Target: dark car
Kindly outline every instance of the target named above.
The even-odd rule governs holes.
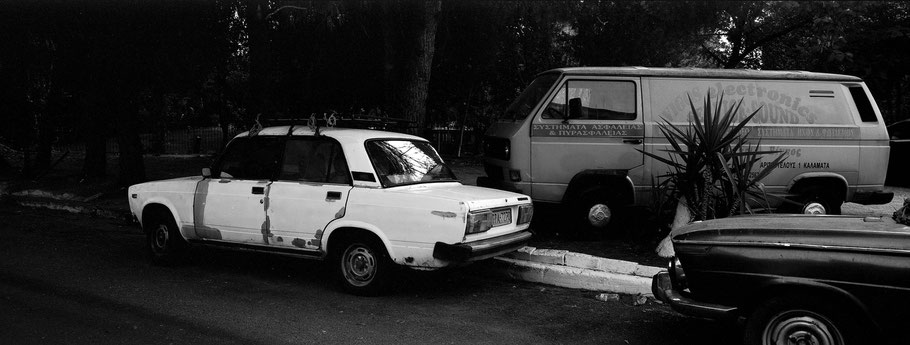
[[[885,184],[889,186],[899,186],[906,187],[910,186],[910,162],[907,161],[910,159],[910,120],[904,120],[893,123],[887,127],[890,138],[890,149],[889,162]]]
[[[746,344],[865,344],[880,340],[897,343],[908,343],[906,335],[898,342],[896,337],[910,326],[910,228],[881,217],[787,215],[765,215],[736,217],[695,223],[684,228],[672,238],[675,255],[667,271],[663,271],[654,277],[652,287],[655,296],[683,314],[721,320],[745,321],[744,337]]]

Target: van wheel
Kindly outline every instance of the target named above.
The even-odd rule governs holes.
[[[383,245],[374,239],[355,238],[347,241],[339,246],[340,251],[336,251],[333,262],[335,269],[336,279],[345,291],[356,295],[375,296],[385,292],[390,282],[394,264],[391,260]]]
[[[815,190],[809,190],[801,200],[802,205],[798,213],[806,214],[837,215],[841,213],[841,206],[843,201],[831,196],[827,196]]]
[[[614,222],[616,206],[614,202],[612,202],[608,196],[608,191],[603,188],[596,188],[583,194],[577,203],[575,209],[575,218],[580,225],[582,231],[593,232],[606,232]]]
[[[176,264],[185,259],[188,248],[188,244],[180,233],[172,216],[169,213],[159,212],[151,215],[150,219],[144,222],[146,235],[146,240],[149,257],[153,264],[167,266]]]

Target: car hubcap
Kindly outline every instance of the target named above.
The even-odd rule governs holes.
[[[806,214],[818,214],[822,215],[827,214],[825,206],[822,203],[818,202],[808,202],[803,208],[803,213]]]
[[[163,225],[158,225],[153,234],[153,242],[155,249],[160,251],[166,249],[169,237],[169,232],[167,226]]]
[[[589,210],[587,218],[590,225],[597,228],[603,228],[610,222],[611,218],[611,210],[607,205],[603,204],[594,204]]]
[[[346,252],[342,264],[342,268],[346,279],[351,285],[358,286],[364,286],[370,283],[376,272],[376,260],[371,251],[367,248],[358,246],[357,247],[351,246]]]
[[[839,332],[828,319],[821,315],[807,311],[792,311],[794,312],[784,313],[779,315],[771,321],[766,329],[763,343],[767,345],[787,344],[788,345],[842,345],[843,341]]]

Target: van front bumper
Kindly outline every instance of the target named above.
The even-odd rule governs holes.
[[[452,244],[437,242],[434,248],[433,257],[437,259],[443,260],[460,262],[481,260],[511,252],[521,248],[528,242],[532,235],[529,230],[525,230],[519,232],[488,239],[471,242]]]
[[[687,293],[678,291],[673,288],[668,271],[662,271],[653,277],[652,282],[652,292],[657,299],[670,305],[673,309],[682,314],[692,316],[718,320],[723,320],[732,318],[737,316],[737,308],[710,303],[700,302],[689,297]]]
[[[523,191],[512,184],[507,184],[503,181],[494,179],[488,176],[481,176],[477,177],[476,184],[477,186],[502,190],[518,193],[524,193]]]
[[[853,194],[852,202],[864,205],[874,205],[885,204],[889,203],[893,200],[894,194],[893,192],[885,192],[880,190],[878,191],[867,191],[857,192]]]

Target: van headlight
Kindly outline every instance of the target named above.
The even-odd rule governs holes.
[[[467,220],[466,230],[466,234],[471,234],[483,232],[489,230],[492,226],[492,214],[491,210],[486,210],[472,211],[468,213]]]
[[[519,205],[517,225],[520,225],[530,223],[532,219],[534,209],[532,204]]]

